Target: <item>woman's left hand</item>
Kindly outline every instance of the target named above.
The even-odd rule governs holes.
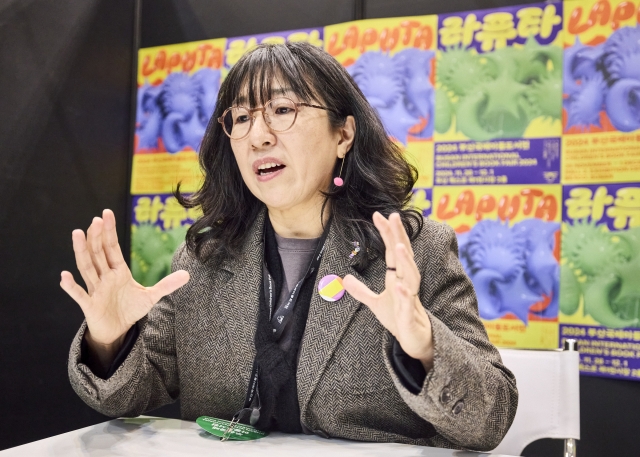
[[[344,276],[343,283],[345,289],[357,300],[367,305],[379,321],[397,340],[404,351],[410,356],[421,361],[427,371],[433,366],[433,343],[431,322],[418,296],[421,277],[415,261],[409,238],[402,224],[399,214],[395,213],[391,214],[388,220],[377,211],[373,216],[373,221],[383,240],[386,248],[385,257],[387,268],[385,279],[385,289],[381,294],[377,294],[352,275]]]

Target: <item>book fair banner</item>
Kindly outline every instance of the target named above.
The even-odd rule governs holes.
[[[640,193],[640,0],[570,0],[437,15],[364,20],[315,28],[215,39],[139,50],[137,113],[131,190],[133,214],[131,264],[135,279],[151,286],[170,271],[171,256],[200,212],[182,208],[172,193],[179,181],[185,193],[196,191],[203,177],[198,162],[199,145],[216,103],[219,87],[232,66],[257,44],[305,41],[324,49],[342,64],[377,112],[388,133],[419,171],[410,204],[425,216],[452,226],[457,235],[460,260],[477,293],[479,314],[493,343],[504,348],[556,349],[568,338],[578,339],[582,374],[640,381]]]

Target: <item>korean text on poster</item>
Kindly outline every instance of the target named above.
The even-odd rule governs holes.
[[[131,267],[133,276],[141,284],[145,286],[151,286],[170,273],[171,263],[174,252],[185,239],[187,228],[201,215],[198,209],[186,209],[182,207],[175,197],[169,193],[159,195],[144,195],[133,197],[132,204]]]
[[[310,29],[303,29],[260,34],[229,38],[227,44],[224,54],[224,67],[226,73],[246,53],[254,48],[258,45],[263,43],[280,44],[288,42],[307,42],[318,47],[323,47],[323,28],[312,28]]]
[[[560,182],[560,138],[541,139],[498,140],[478,142],[460,142],[444,143],[440,142],[435,145],[434,184],[439,185],[519,184],[555,184]]]

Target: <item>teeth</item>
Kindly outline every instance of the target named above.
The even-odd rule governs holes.
[[[267,170],[265,169],[276,167],[280,165],[281,164],[273,163],[267,163],[260,165],[258,168],[258,170]]]

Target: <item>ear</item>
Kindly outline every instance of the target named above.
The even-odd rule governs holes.
[[[346,118],[344,125],[339,129],[339,138],[337,150],[337,155],[340,159],[344,158],[351,148],[353,144],[355,137],[356,129],[355,118],[351,115]]]

